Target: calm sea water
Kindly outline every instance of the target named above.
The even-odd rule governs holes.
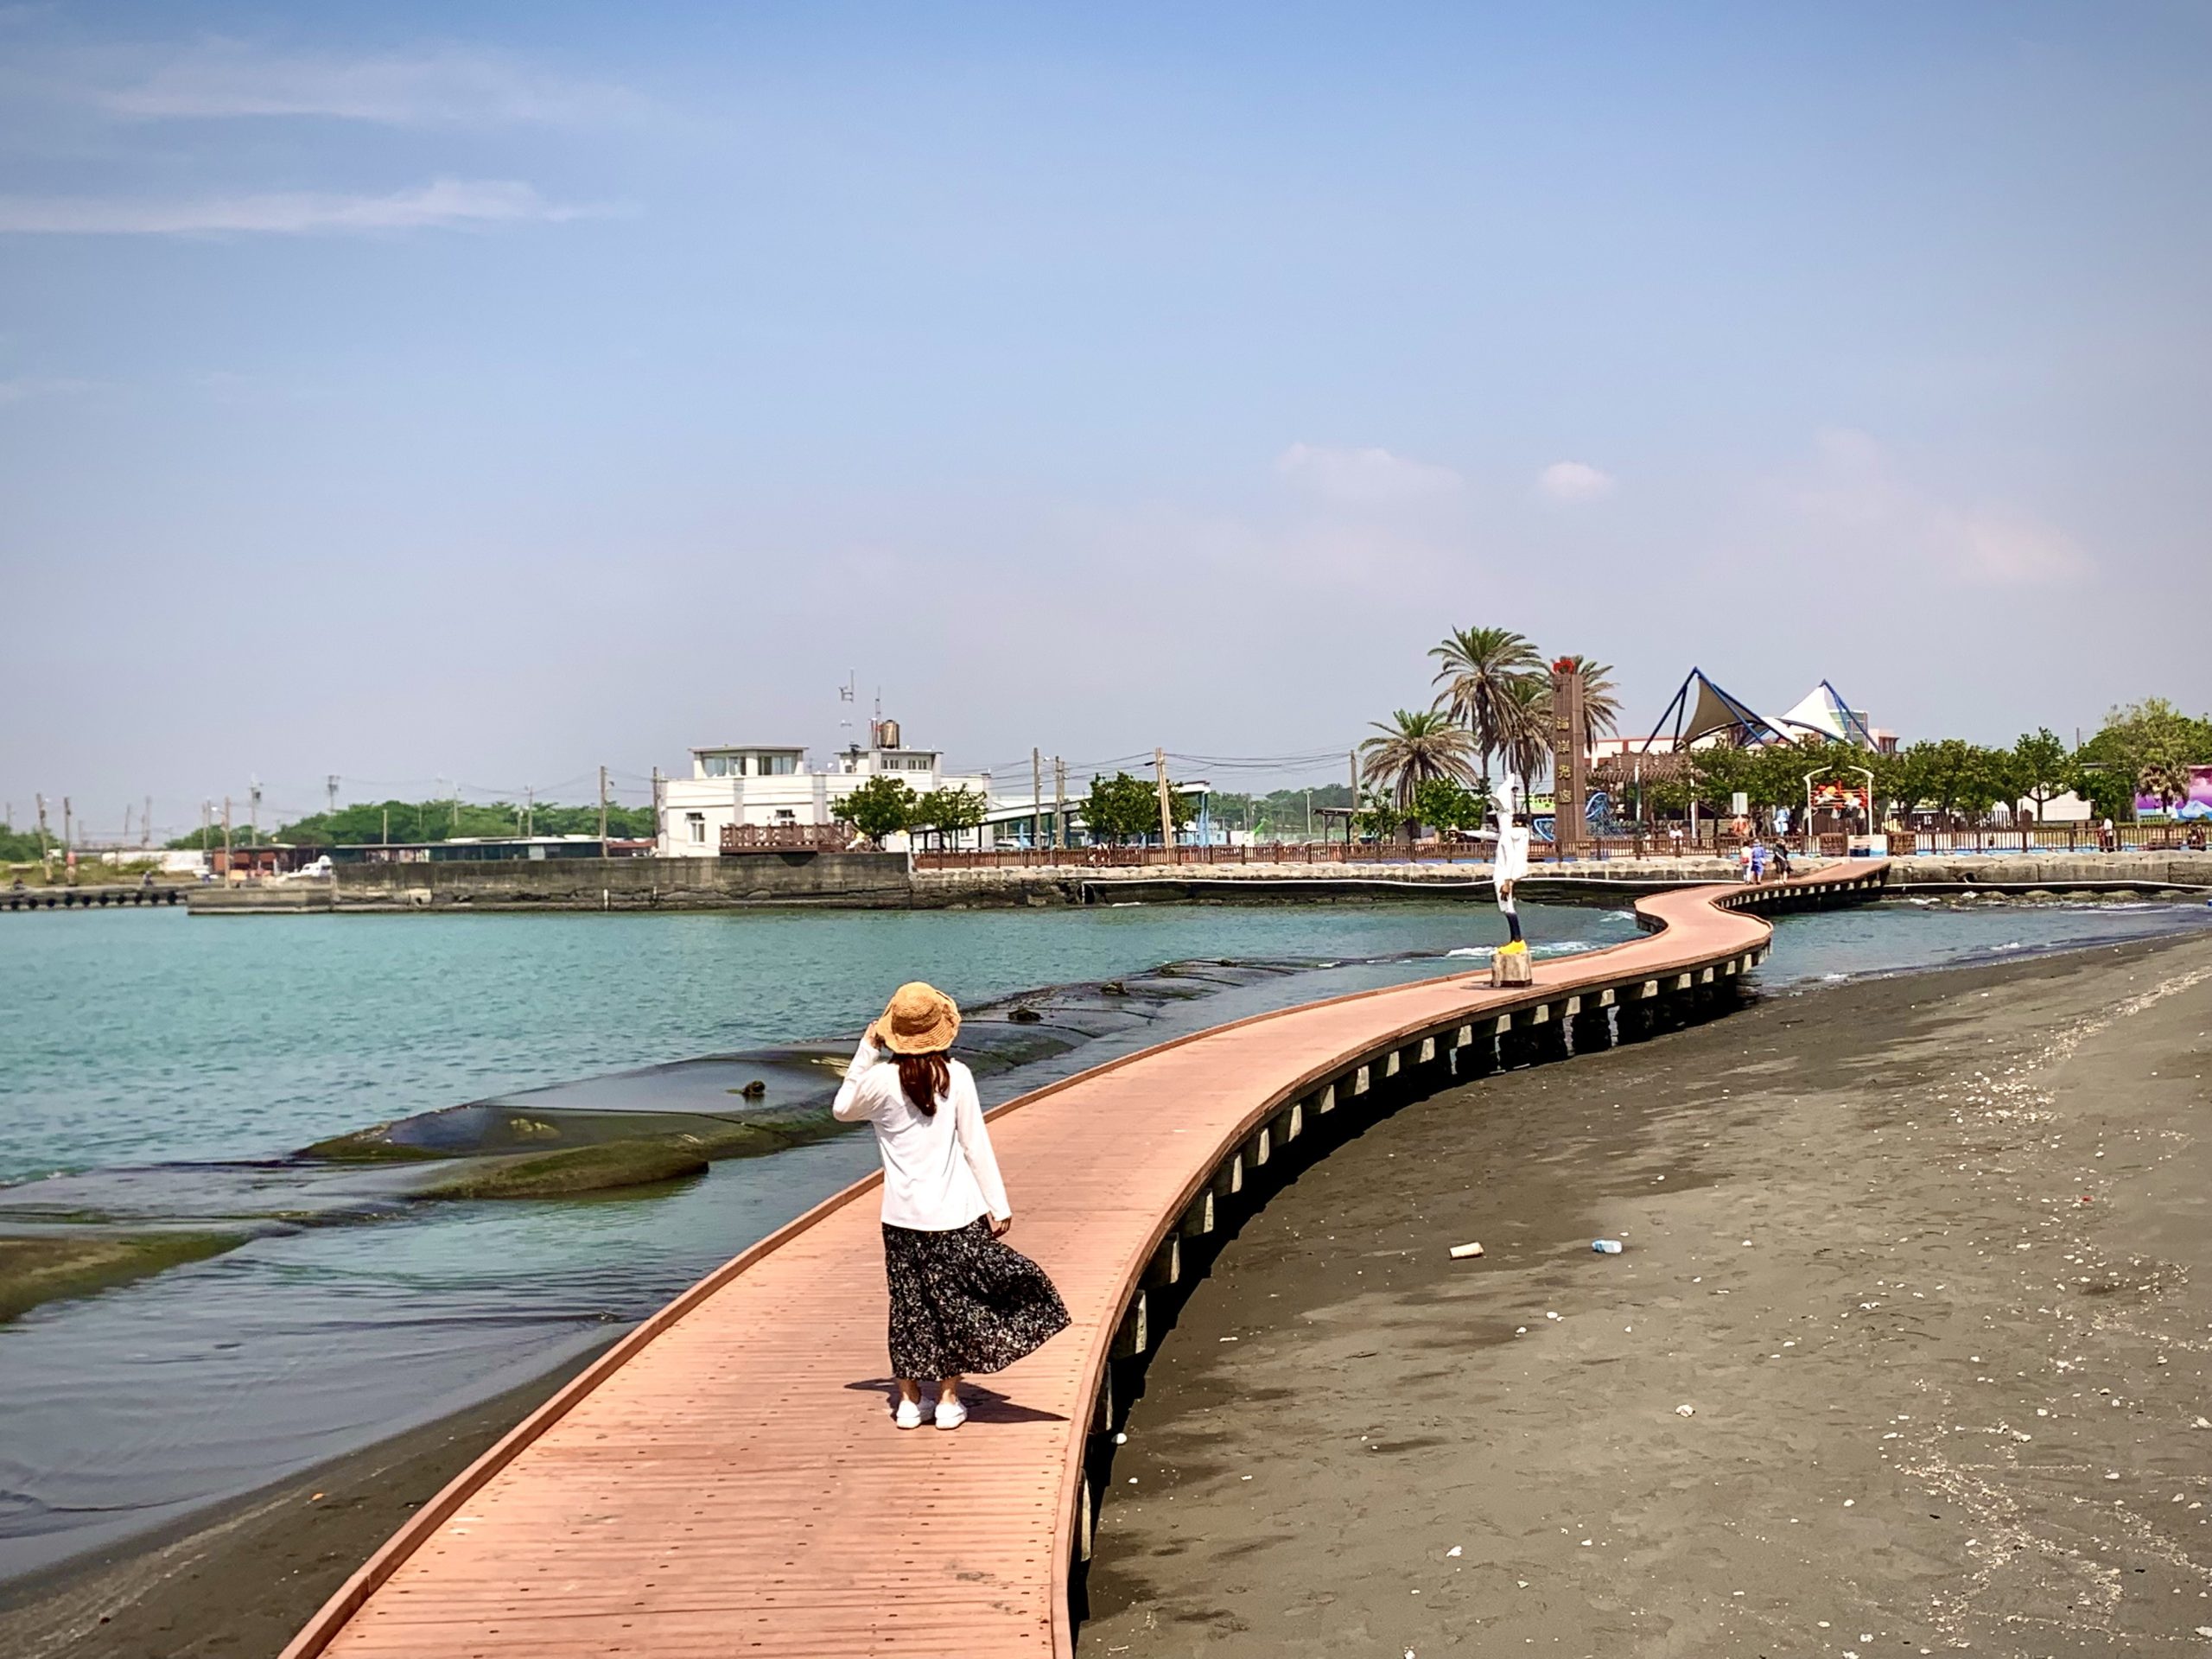
[[[255,1222],[252,1241],[226,1255],[98,1296],[44,1307],[0,1331],[0,1577],[34,1568],[448,1411],[524,1379],[639,1317],[709,1267],[869,1168],[873,1143],[858,1136],[717,1166],[702,1179],[651,1193],[556,1202],[359,1207],[385,1174],[304,1169],[285,1155],[308,1142],[384,1120],[654,1064],[854,1033],[899,982],[929,977],[970,1004],[1026,989],[1136,974],[1163,962],[1237,960],[1295,967],[1158,1011],[1143,1026],[990,1080],[996,1098],[1132,1046],[1268,1007],[1434,974],[1503,937],[1491,908],[1449,901],[1333,908],[1129,907],[1071,912],[764,913],[737,915],[192,918],[154,912],[0,917],[0,1225],[29,1226],[38,1211],[96,1210],[143,1224],[314,1211],[336,1193],[351,1225]],[[1766,982],[1796,982],[2152,934],[2212,921],[2202,906],[1879,906],[1784,920]],[[1635,932],[1626,911],[1527,906],[1529,931],[1547,950],[1589,948]]]

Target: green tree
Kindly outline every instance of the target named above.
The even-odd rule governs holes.
[[[928,830],[947,836],[982,826],[988,811],[988,799],[980,791],[964,785],[925,791],[912,804],[907,827]]]
[[[1093,840],[1105,840],[1119,845],[1159,833],[1160,809],[1157,786],[1119,772],[1111,779],[1094,776],[1081,814]],[[1196,816],[1196,802],[1171,785],[1169,801],[1172,824],[1179,830]]]
[[[1998,801],[2017,799],[2023,790],[2018,787],[2020,773],[2011,751],[1988,748],[1951,737],[1911,744],[1899,755],[1890,785],[1900,805],[1929,807],[1945,815],[1963,814],[1980,819]]]
[[[1378,841],[1389,839],[1397,835],[1407,821],[1390,791],[1379,788],[1371,788],[1366,791],[1359,809],[1353,817],[1354,827],[1362,836],[1370,836]]]
[[[1706,810],[1718,817],[1732,810],[1733,794],[1742,792],[1750,799],[1759,792],[1760,752],[1720,742],[1690,753],[1690,791]]]
[[[1438,777],[1423,781],[1415,791],[1410,807],[1413,820],[1445,834],[1481,826],[1489,807],[1489,796],[1479,784],[1471,789],[1452,778]]]
[[[2039,728],[2035,733],[2021,734],[2011,752],[2021,793],[2034,802],[2037,820],[2044,817],[2050,798],[2072,786],[2076,774],[2073,760],[2063,741],[2047,728]]]
[[[2212,764],[2212,719],[2188,716],[2164,698],[2153,697],[2109,711],[2101,728],[2079,751],[2075,758],[2081,775],[2076,787],[2088,795],[2101,815],[2123,819],[2132,817],[2135,793],[2146,766],[2181,766]]]
[[[905,779],[876,773],[843,798],[842,808],[845,817],[864,836],[880,848],[886,836],[910,828],[916,803],[915,792]]]

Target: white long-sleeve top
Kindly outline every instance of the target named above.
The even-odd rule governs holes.
[[[970,1070],[957,1058],[949,1062],[950,1084],[932,1115],[922,1114],[906,1096],[896,1065],[864,1035],[833,1104],[834,1116],[845,1122],[871,1122],[874,1128],[884,1169],[883,1223],[922,1232],[958,1230],[986,1213],[1000,1219],[1011,1218],[1010,1209]]]

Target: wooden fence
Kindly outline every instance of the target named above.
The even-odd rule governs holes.
[[[1479,841],[1344,842],[1340,840],[1225,845],[1142,846],[917,852],[914,867],[925,870],[1173,868],[1212,866],[1332,864],[1487,864],[1491,858],[1490,843]],[[2061,824],[2010,829],[1891,831],[1888,849],[1891,855],[2028,852],[2093,852],[2101,849],[2099,831],[2090,824]],[[1574,851],[1576,859],[1604,861],[1651,857],[1734,855],[1742,842],[1722,824],[1706,820],[1693,838],[1686,825],[1667,825],[1657,832],[1585,839]],[[2133,823],[2115,827],[2113,850],[2187,850],[2202,826]],[[1793,834],[1783,838],[1794,853],[1842,858],[1849,844],[1844,834]],[[1555,844],[1535,840],[1530,855],[1533,864],[1560,861]]]

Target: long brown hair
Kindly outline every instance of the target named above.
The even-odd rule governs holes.
[[[922,1054],[900,1054],[894,1056],[905,1095],[912,1106],[925,1117],[933,1116],[938,1098],[950,1090],[950,1066],[946,1053],[941,1051]]]

